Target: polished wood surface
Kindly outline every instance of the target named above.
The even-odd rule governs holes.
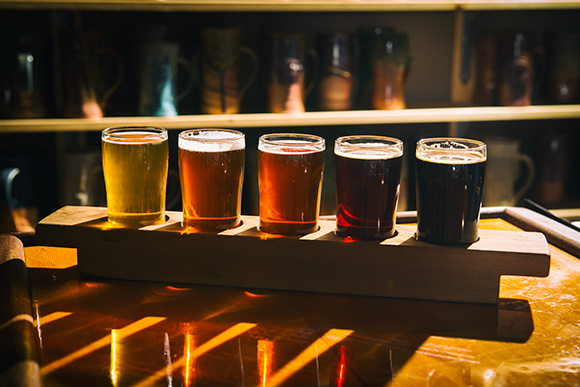
[[[149,0],[1,0],[0,7],[5,8],[25,9],[32,8],[90,10],[143,10],[203,11],[330,11],[445,11],[452,11],[459,9],[474,11],[481,10],[523,10],[562,9],[575,9],[579,7],[577,0],[552,0],[548,1],[528,0],[290,0],[165,0],[161,1]]]
[[[331,112],[277,113],[222,114],[182,115],[175,117],[106,117],[99,119],[77,118],[21,119],[10,119],[0,120],[0,133],[31,132],[46,132],[101,131],[107,127],[129,125],[146,125],[161,126],[168,129],[185,129],[193,127],[220,128],[248,128],[333,125],[359,125],[412,123],[465,122],[559,119],[580,119],[580,105],[536,105],[531,106],[440,107],[432,108],[411,108],[400,110],[364,110]]]
[[[305,235],[284,237],[258,231],[259,216],[242,216],[241,226],[215,234],[182,227],[182,212],[167,211],[165,223],[134,229],[116,227],[107,221],[107,207],[65,206],[43,219],[36,227],[37,242],[47,246],[72,247],[77,249],[79,273],[89,277],[115,279],[146,280],[169,283],[216,285],[276,290],[306,291],[319,293],[407,298],[429,300],[486,303],[497,303],[501,275],[548,276],[551,256],[543,233],[499,230],[480,230],[478,242],[463,246],[435,245],[416,240],[414,236],[416,226],[400,224],[394,237],[380,241],[357,241],[335,235],[336,220],[319,220],[319,230]],[[139,262],[135,263],[134,256],[139,256]]]
[[[499,305],[490,305],[352,296],[339,296],[294,292],[257,291],[252,289],[200,286],[177,287],[145,282],[88,280],[79,276],[75,249],[36,246],[25,248],[32,292],[32,304],[39,351],[40,370],[43,384],[49,386],[107,385],[240,386],[542,386],[576,386],[580,384],[580,307],[577,297],[580,292],[580,260],[552,245],[550,275],[545,278],[503,276],[501,281]],[[483,219],[481,229],[518,231],[516,227],[502,219]]]

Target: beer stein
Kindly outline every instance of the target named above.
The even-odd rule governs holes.
[[[40,47],[41,41],[39,37],[29,34],[20,34],[15,40],[14,47],[8,55],[9,69],[8,89],[10,104],[9,109],[11,118],[40,118],[46,116],[47,110],[45,99],[44,81],[45,75],[44,70],[48,64],[42,62],[45,60]]]
[[[62,31],[60,35],[60,55],[62,66],[61,76],[63,83],[63,116],[73,118],[102,118],[104,114],[104,109],[109,98],[119,87],[124,76],[124,67],[118,53],[112,49],[102,45],[99,33],[95,31],[86,31],[75,30],[71,31]],[[109,83],[105,76],[106,58],[112,61],[116,68],[116,76],[111,84],[105,87]]]
[[[305,87],[306,56],[305,37],[303,33],[284,34],[283,32],[269,35],[269,49],[270,65],[269,69],[270,73],[268,81],[269,111],[273,113],[296,113],[305,111],[305,107],[304,102],[306,97],[312,89],[316,75],[313,74],[312,81]],[[309,53],[315,62],[317,57],[315,52],[311,50]],[[311,68],[316,69],[317,65]]]
[[[318,230],[318,221],[320,206],[324,160],[325,140],[318,136],[303,134],[280,133],[261,135],[258,145],[258,180],[259,190],[260,214],[259,228],[261,232],[286,235],[306,234]]]
[[[497,42],[495,34],[491,33],[484,33],[477,38],[475,54],[476,56],[476,72],[474,92],[474,100],[477,104],[490,106],[497,104],[498,82],[499,82],[498,67]]]
[[[338,138],[335,142],[334,152],[335,186],[337,205],[336,235],[358,239],[384,239],[395,235],[395,222],[397,205],[399,197],[403,155],[403,142],[397,139],[383,136],[357,135]]]
[[[573,103],[578,101],[578,92],[580,73],[580,34],[574,33],[560,33],[554,37],[552,43],[553,50],[549,58],[551,64],[548,79],[548,96],[553,103]]]
[[[195,80],[193,66],[185,59],[179,56],[179,44],[165,41],[154,41],[144,45],[141,60],[140,93],[139,114],[147,116],[157,116],[170,117],[178,115],[177,104],[191,92]],[[179,93],[177,87],[178,66],[181,65],[187,72],[187,82],[183,82],[185,88]]]
[[[180,133],[178,142],[179,150],[179,166],[181,182],[183,209],[183,226],[205,231],[219,231],[235,227],[240,224],[242,187],[244,175],[245,153],[245,135],[239,131],[223,129],[200,129],[198,130],[188,130]]]
[[[239,114],[241,102],[247,89],[255,79],[258,72],[258,58],[255,52],[249,48],[241,45],[240,40],[241,31],[236,29],[220,29],[213,28],[201,30],[202,46],[202,56],[201,60],[202,68],[202,109],[204,113],[217,114]],[[246,55],[251,61],[252,70],[240,87],[240,62],[242,55]]]
[[[339,32],[318,34],[318,51],[320,66],[318,88],[318,107],[323,110],[347,110],[351,109],[352,103],[353,79],[353,40],[350,34]]]
[[[408,78],[411,60],[408,39],[407,35],[388,28],[375,28],[372,33],[370,45],[370,57],[372,76],[372,108],[379,110],[385,110],[404,109],[406,106],[404,94],[404,88]]]
[[[504,138],[492,138],[484,140],[487,145],[487,158],[486,173],[483,197],[483,206],[509,206],[516,205],[519,201],[529,190],[533,183],[535,175],[535,168],[534,163],[530,156],[519,152],[519,144],[517,140]],[[517,185],[520,180],[523,180],[519,187]]]
[[[532,102],[532,92],[534,84],[534,68],[535,58],[534,47],[530,35],[522,32],[511,32],[503,34],[503,39],[500,44],[501,49],[500,54],[500,77],[499,98],[499,104],[503,106],[529,106]]]
[[[38,209],[33,203],[33,183],[30,177],[25,172],[28,167],[26,161],[22,160],[17,160],[19,164],[23,161],[24,163],[23,168],[17,167],[8,167],[0,169],[0,232],[34,232],[34,227],[38,220]]]
[[[438,244],[470,244],[478,240],[478,230],[487,155],[486,144],[476,140],[453,138],[429,138],[418,140],[416,150],[417,239],[427,242]]]
[[[69,150],[62,153],[59,171],[59,199],[61,205],[101,206],[106,204],[103,182],[103,174],[101,152],[98,150],[78,149],[80,150]]]
[[[153,127],[114,127],[106,129],[102,132],[102,158],[107,200],[108,220],[113,224],[131,228],[137,228],[153,224],[165,222],[166,194],[168,171],[168,134],[166,129]]]

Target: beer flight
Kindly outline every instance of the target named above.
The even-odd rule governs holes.
[[[418,141],[416,148],[417,170],[417,239],[436,244],[469,244],[478,240],[478,229],[487,154],[486,144],[476,140],[453,138],[429,138]],[[383,239],[394,236],[403,156],[403,142],[395,138],[372,135],[352,135],[338,138],[334,143],[335,185],[337,204],[335,233],[339,236],[356,240]],[[325,139],[316,135],[289,133],[262,134],[258,142],[259,232],[286,235],[300,235],[317,231],[324,165]],[[178,157],[183,209],[183,227],[206,232],[218,232],[239,226],[241,222],[241,200],[245,161],[245,135],[239,131],[227,129],[193,129],[180,132],[178,139]],[[102,131],[102,152],[109,222],[123,227],[134,228],[163,223],[165,219],[165,200],[168,169],[168,134],[166,129],[155,127],[112,127]]]

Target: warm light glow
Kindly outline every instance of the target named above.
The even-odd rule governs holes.
[[[333,346],[340,342],[354,332],[351,330],[331,329],[288,363],[274,375],[269,381],[268,386],[273,387],[283,384],[285,381],[318,356],[325,352]],[[321,351],[317,350],[321,347]]]
[[[45,366],[41,368],[41,374],[46,375],[54,371],[67,365],[80,358],[105,347],[111,344],[111,336],[110,334],[72,353]],[[166,319],[162,317],[146,317],[116,331],[116,338],[120,340],[142,330],[143,330]]]
[[[265,295],[257,294],[246,291],[244,291],[244,294],[249,297],[254,298],[259,298],[267,296]]]
[[[345,352],[346,348],[343,344],[341,347],[341,356],[340,360],[339,371],[337,379],[337,387],[342,387],[342,385],[344,381],[344,373],[346,362],[346,357]]]
[[[71,312],[55,312],[48,315],[39,318],[37,313],[37,319],[35,323],[38,327],[68,316],[72,314]]]
[[[195,361],[196,359],[193,353],[195,349],[195,345],[194,336],[190,333],[186,333],[184,340],[184,354],[185,362],[182,373],[183,375],[184,387],[188,387],[192,385],[193,380],[195,373]]]
[[[118,338],[117,337],[117,330],[112,328],[111,333],[111,344],[110,367],[110,373],[111,381],[113,386],[118,386],[118,380],[116,364],[118,347],[117,342]]]
[[[268,381],[275,367],[274,362],[274,347],[273,342],[266,340],[258,340],[258,351],[257,355],[258,359],[258,369],[260,384],[263,387],[267,386]]]
[[[348,243],[357,242],[358,240],[353,238],[349,236],[348,236],[346,237],[345,237],[343,241],[346,243]]]
[[[172,286],[166,286],[166,289],[170,290],[179,291],[187,291],[192,289],[188,287],[182,287],[184,288]]]
[[[193,358],[197,358],[220,345],[238,336],[256,326],[258,324],[248,323],[239,323],[234,326],[219,334],[193,350],[190,354]],[[166,374],[165,368],[157,371],[152,375],[140,383],[136,384],[135,387],[140,387],[156,385],[156,382]],[[184,356],[173,363],[173,367],[176,369],[185,365],[186,361],[186,356]]]

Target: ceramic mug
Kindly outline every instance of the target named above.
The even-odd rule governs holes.
[[[102,44],[100,35],[97,31],[79,30],[65,30],[59,35],[60,55],[62,70],[61,74],[63,83],[63,116],[73,118],[101,118],[104,114],[104,109],[109,98],[119,87],[124,77],[124,67],[119,55],[116,51]],[[104,79],[105,57],[112,61],[116,69],[116,75],[112,80]]]
[[[352,106],[353,78],[353,62],[354,46],[351,34],[340,32],[319,33],[317,50],[320,58],[320,79],[318,83],[318,107],[323,110],[349,110]]]
[[[535,166],[531,157],[519,151],[519,143],[516,139],[500,138],[485,139],[488,148],[486,168],[486,174],[483,197],[483,206],[509,206],[516,205],[519,201],[529,190],[534,182],[535,174]]]
[[[370,47],[372,79],[372,108],[379,110],[385,110],[404,109],[406,105],[404,93],[404,88],[409,76],[411,60],[408,36],[393,29],[387,28],[376,28],[372,31]]]
[[[147,116],[159,116],[170,117],[178,115],[178,111],[177,104],[192,91],[195,78],[193,66],[185,59],[179,55],[179,44],[174,42],[162,41],[155,41],[143,45],[142,49],[140,87],[139,114]],[[182,82],[185,86],[180,93],[177,89],[178,66],[182,66],[186,71],[188,75],[187,82]]]
[[[269,111],[273,113],[297,113],[305,111],[305,98],[313,88],[316,77],[314,72],[311,81],[307,86],[305,80],[307,61],[307,53],[304,33],[275,33],[269,35],[269,70],[270,72],[268,82]],[[307,52],[312,56],[314,63],[317,57],[315,51],[311,50]],[[311,68],[317,69],[316,64]]]
[[[258,57],[254,51],[240,44],[241,31],[237,29],[230,29],[210,28],[201,30],[202,47],[201,51],[202,93],[202,112],[212,114],[239,114],[241,102],[248,88],[255,79],[258,72]],[[242,56],[247,56],[251,62],[251,70],[244,81],[240,82],[240,62]]]

